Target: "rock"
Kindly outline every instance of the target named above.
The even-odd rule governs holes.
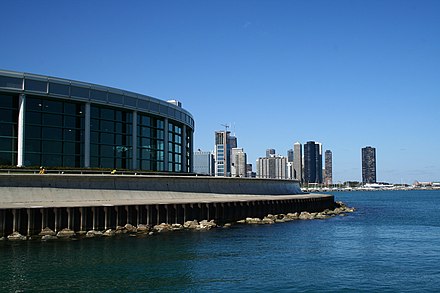
[[[41,238],[42,241],[55,240],[59,239],[58,238],[57,236],[51,235],[43,235]]]
[[[3,241],[7,239],[4,237],[0,237],[0,241]]]
[[[47,236],[45,235],[51,236],[55,236],[56,234],[55,232],[48,227],[45,228],[37,235],[42,236]]]
[[[285,216],[289,219],[292,220],[294,220],[298,219],[299,215],[296,211],[295,213],[289,213]]]
[[[159,233],[163,232],[167,232],[172,230],[172,228],[170,224],[162,223],[158,225],[155,225],[153,228],[154,231]]]
[[[86,233],[86,237],[89,238],[99,237],[103,236],[103,233],[101,231],[91,230]]]
[[[224,228],[228,228],[232,226],[232,224],[231,223],[227,223],[223,225]]]
[[[186,221],[183,226],[185,227],[183,228],[190,229],[197,229],[199,225],[198,221],[196,220],[192,220],[194,221]]]
[[[266,216],[266,218],[271,219],[274,221],[275,221],[276,217],[275,215],[269,214]]]
[[[239,220],[235,223],[241,224],[245,224],[246,222],[246,221],[244,218],[243,220]]]
[[[126,226],[117,226],[116,229],[115,233],[118,234],[123,234],[127,233],[127,231],[125,227]]]
[[[266,216],[266,217],[263,218],[261,222],[263,224],[274,224],[275,222],[275,220],[271,218]]]
[[[305,211],[304,211],[302,212],[301,212],[298,218],[301,220],[307,220],[311,219],[311,216],[309,212]]]
[[[198,229],[207,230],[209,230],[218,226],[217,225],[214,221],[215,220],[206,221],[208,220],[202,220],[199,224],[199,225]]]
[[[7,236],[8,240],[17,241],[22,241],[27,239],[27,237],[22,235],[18,232],[13,232],[11,235]]]
[[[315,217],[315,219],[325,219],[331,217],[323,213],[317,213]]]
[[[147,234],[150,230],[150,227],[146,225],[140,224],[137,227],[137,233],[143,234]]]
[[[127,232],[130,233],[135,233],[137,232],[137,228],[130,224],[126,224],[124,227]]]
[[[57,233],[57,237],[60,238],[71,238],[75,236],[75,232],[69,229],[65,228],[66,229],[63,229]]]
[[[112,237],[116,235],[115,230],[109,229],[108,229],[101,235],[108,237]]]
[[[172,224],[171,227],[172,230],[175,231],[184,229],[183,225],[176,223],[174,224]]]
[[[154,232],[152,231],[147,234],[151,236],[154,235]]]
[[[261,219],[259,218],[251,218],[249,217],[245,219],[245,223],[250,224],[261,224]]]

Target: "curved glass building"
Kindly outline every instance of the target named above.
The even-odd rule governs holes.
[[[82,82],[39,75],[0,70],[0,166],[38,166],[76,168],[108,168],[176,172],[192,172],[192,159],[194,120],[191,114],[182,108],[178,101],[163,101],[147,96],[123,90]]]

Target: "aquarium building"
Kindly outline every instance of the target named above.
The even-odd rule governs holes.
[[[152,97],[119,89],[88,83],[40,75],[0,70],[0,166],[32,167],[37,166],[75,168],[109,168],[167,172],[192,172],[194,119],[190,113],[182,108],[179,101],[163,101]]]

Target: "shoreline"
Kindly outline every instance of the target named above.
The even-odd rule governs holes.
[[[183,224],[175,223],[171,224],[165,223],[158,224],[153,226],[142,224],[137,225],[136,227],[128,223],[123,226],[117,226],[116,229],[81,231],[75,231],[65,228],[57,233],[46,226],[38,235],[29,236],[25,236],[15,232],[5,237],[1,237],[0,241],[7,242],[36,241],[71,241],[95,238],[111,238],[128,236],[140,238],[178,231],[207,231],[212,229],[225,228],[229,228],[235,225],[269,225],[300,220],[323,220],[338,216],[346,216],[347,213],[352,213],[356,211],[354,207],[349,207],[340,201],[334,203],[334,209],[326,209],[320,212],[313,212],[303,211],[284,214],[269,214],[261,218],[255,217],[247,217],[243,219],[221,225],[216,224],[214,220],[203,220],[199,222],[198,220],[187,221]]]

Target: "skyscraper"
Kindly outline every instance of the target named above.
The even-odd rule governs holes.
[[[197,174],[210,175],[212,176],[214,173],[214,158],[212,153],[211,152],[198,150],[198,151],[194,152],[193,157],[193,172]]]
[[[303,168],[302,159],[303,161],[302,154],[302,147],[301,143],[297,142],[294,145],[294,151],[293,170],[293,179],[298,180],[302,182],[303,180]]]
[[[275,149],[267,149],[266,152],[266,158],[268,158],[275,155]]]
[[[288,163],[289,162],[293,162],[294,160],[294,151],[293,149],[289,149],[287,152]]]
[[[230,138],[230,131],[216,131],[215,134],[215,176],[222,176],[227,177],[231,176],[231,147],[230,142],[234,142]]]
[[[272,155],[274,156],[269,157],[259,158],[257,161],[257,178],[262,178],[283,179],[288,179],[287,164],[287,157]]]
[[[376,183],[376,149],[370,146],[366,146],[368,147],[362,148],[362,182],[365,183]]]
[[[312,141],[308,141],[304,146],[304,183],[322,183],[322,144]]]
[[[332,153],[330,150],[326,150],[325,153],[325,176],[324,183],[327,185],[331,185],[332,183]]]
[[[231,167],[231,173],[232,177],[247,177],[247,172],[246,168],[247,162],[247,156],[243,149],[244,148],[232,148],[231,154],[232,152]]]

